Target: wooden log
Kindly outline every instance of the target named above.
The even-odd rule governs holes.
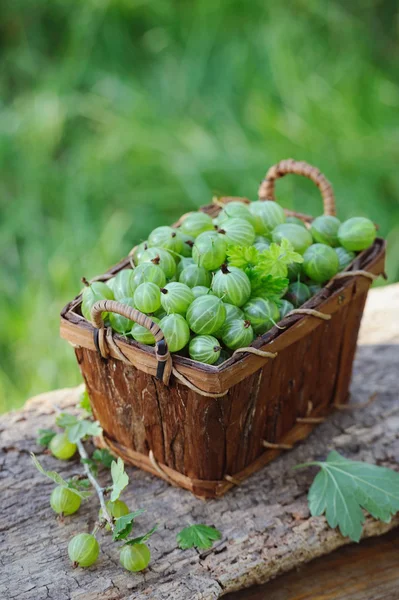
[[[399,385],[397,375],[399,351],[399,325],[397,317],[399,286],[372,290],[362,326],[351,389],[353,403],[363,401],[377,391],[377,401],[362,410],[337,412],[315,430],[309,438],[220,499],[205,502],[140,470],[129,469],[131,484],[122,497],[132,509],[145,508],[147,512],[138,519],[135,531],[138,536],[155,522],[159,522],[159,531],[151,540],[152,562],[146,571],[136,575],[125,572],[119,565],[117,546],[104,534],[100,534],[101,552],[98,564],[86,570],[71,570],[66,551],[68,540],[77,532],[90,530],[97,516],[98,507],[93,500],[84,504],[78,513],[58,523],[47,502],[53,485],[31,466],[29,451],[36,452],[46,468],[58,469],[65,478],[77,473],[81,468],[77,460],[59,462],[47,455],[35,443],[37,428],[54,425],[55,405],[64,408],[73,407],[80,390],[63,390],[38,397],[30,401],[22,411],[0,417],[1,476],[0,483],[0,540],[2,567],[0,573],[0,598],[17,600],[162,600],[214,600],[232,591],[263,582],[348,543],[338,532],[329,528],[324,517],[310,518],[305,497],[316,470],[292,471],[295,464],[311,459],[323,459],[332,447],[349,457],[397,468],[399,457],[397,434],[399,422]],[[194,523],[212,524],[221,530],[225,541],[208,556],[194,550],[182,551],[176,547],[175,535],[182,527]],[[398,515],[388,525],[367,518],[363,537],[379,535],[399,524]],[[108,473],[101,473],[101,481],[107,482]]]

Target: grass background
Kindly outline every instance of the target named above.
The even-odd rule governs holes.
[[[399,279],[399,149],[398,6],[396,1],[297,0],[277,2],[231,0],[191,2],[180,0],[15,0],[0,4],[0,165],[0,412],[21,405],[28,396],[56,387],[72,385],[80,380],[72,349],[58,337],[59,311],[80,289],[80,276],[92,277],[120,259],[156,225],[173,222],[180,214],[208,202],[213,194],[246,195],[254,199],[259,182],[269,165],[290,156],[316,164],[334,182],[340,218],[364,214],[379,223],[381,234],[387,237],[390,245],[387,269],[390,283]],[[290,178],[278,183],[278,195],[283,205],[316,215],[321,212],[319,195],[309,182]]]

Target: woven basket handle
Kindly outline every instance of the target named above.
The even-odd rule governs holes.
[[[259,188],[258,195],[260,200],[275,200],[274,189],[276,180],[288,174],[294,174],[307,177],[316,184],[320,191],[322,196],[324,208],[324,214],[335,216],[336,214],[335,199],[331,183],[326,178],[317,168],[303,161],[296,161],[292,159],[287,159],[281,161],[269,169]]]
[[[105,327],[102,315],[103,312],[109,312],[116,313],[144,327],[154,336],[156,344],[155,351],[156,357],[158,361],[157,374],[157,378],[164,380],[165,384],[169,380],[170,372],[169,368],[167,374],[165,368],[166,364],[171,362],[171,359],[167,344],[161,329],[150,317],[131,307],[113,300],[100,300],[95,303],[91,310],[91,315],[92,321],[95,327],[94,336],[95,345],[103,357],[107,357],[107,352],[104,346],[105,342],[105,337],[104,335]]]

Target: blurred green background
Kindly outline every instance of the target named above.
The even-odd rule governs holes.
[[[213,194],[247,195],[254,200],[260,180],[270,165],[287,156],[307,160],[320,168],[334,184],[341,219],[363,214],[378,222],[390,245],[387,269],[390,283],[399,279],[399,80],[398,1],[366,0],[360,2],[309,0],[267,3],[263,0],[186,1],[162,0],[15,0],[0,4],[1,69],[0,154],[1,170],[0,219],[0,412],[21,405],[29,395],[81,381],[72,349],[58,334],[60,308],[79,291],[81,275],[90,277],[105,271],[156,225],[170,223],[182,213],[209,202]],[[320,197],[309,182],[290,177],[278,183],[278,196],[284,205],[317,215],[321,212]]]

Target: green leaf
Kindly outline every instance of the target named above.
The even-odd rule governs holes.
[[[132,532],[133,525],[135,518],[145,512],[145,509],[140,509],[127,514],[120,517],[115,520],[115,528],[113,534],[113,540],[116,541],[127,538],[127,536]]]
[[[261,275],[266,275],[270,274],[276,277],[287,277],[287,266],[292,263],[303,263],[303,258],[299,253],[295,252],[291,243],[286,239],[282,239],[281,244],[272,243],[269,248],[260,253],[258,264],[254,268],[255,272]]]
[[[55,430],[49,429],[39,429],[38,431],[37,444],[43,446],[48,447],[51,441],[56,434]]]
[[[384,522],[389,522],[394,514],[399,511],[399,473],[386,468],[358,461],[348,460],[335,451],[331,451],[327,457],[326,462],[312,462],[297,466],[297,468],[313,465],[321,466],[321,471],[317,474],[309,491],[308,497],[310,513],[314,516],[319,516],[325,513],[328,524],[333,528],[338,526],[342,534],[357,542],[361,537],[364,520],[363,508],[375,518]]]
[[[227,250],[227,256],[229,265],[240,268],[246,272],[251,269],[258,264],[259,258],[259,252],[255,247],[251,246],[244,246],[232,245]]]
[[[112,502],[118,499],[121,493],[129,483],[129,479],[124,469],[124,464],[123,460],[119,457],[116,462],[112,460],[111,469],[111,475],[113,483],[112,488],[111,496],[110,498]]]
[[[201,524],[186,527],[178,533],[176,538],[179,547],[184,550],[193,547],[200,549],[207,549],[212,547],[214,541],[221,539],[221,533],[215,528]]]
[[[78,420],[76,416],[69,413],[60,413],[56,418],[56,423],[58,426],[62,428],[66,428],[75,425],[78,421]]]
[[[45,476],[50,479],[59,486],[69,488],[68,482],[63,479],[61,475],[54,471],[46,471],[42,466],[36,456],[32,453],[30,453],[33,462],[38,471]],[[74,493],[75,493],[83,499],[84,499],[90,496],[90,492],[86,492],[80,491],[76,489],[73,489]]]
[[[247,273],[251,283],[252,297],[259,297],[270,300],[274,302],[279,303],[281,297],[285,292],[290,281],[285,277],[277,277],[270,274],[266,275],[261,274],[255,270],[252,270]]]
[[[108,449],[97,449],[93,452],[92,457],[92,459],[99,463],[100,463],[107,468],[111,468],[111,465],[115,458],[109,451]]]
[[[92,411],[90,401],[87,390],[86,388],[82,393],[80,397],[80,399],[77,405],[77,407],[86,411],[87,413],[92,414]]]
[[[137,537],[126,541],[124,545],[133,545],[146,542],[158,528],[158,524],[157,524],[152,528],[147,532],[147,533],[142,536]]]
[[[87,436],[98,436],[102,434],[102,429],[98,422],[99,421],[92,421],[85,419],[79,419],[75,416],[68,413],[61,413],[56,419],[56,423],[59,427],[64,428],[71,443],[75,443],[79,440]]]
[[[75,479],[75,477],[70,479],[67,482],[68,486],[70,489],[79,490],[87,490],[91,487],[91,483],[90,482],[87,478],[81,479],[76,477]]]
[[[66,431],[68,438],[71,443],[75,443],[79,440],[84,438],[87,436],[97,436],[101,435],[102,431],[101,427],[97,421],[93,422],[88,420],[81,419],[83,420],[78,420],[76,424],[67,427]]]

